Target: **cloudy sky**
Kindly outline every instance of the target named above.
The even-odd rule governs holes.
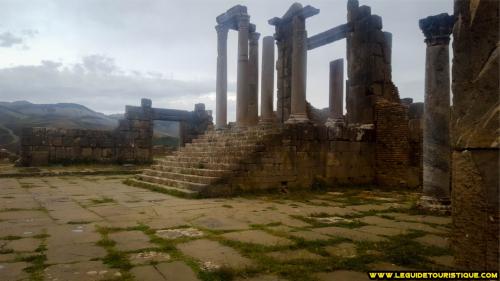
[[[283,15],[293,1],[276,0],[230,1],[226,0],[0,0],[0,101],[26,100],[37,103],[76,102],[105,113],[122,113],[125,104],[138,104],[141,97],[151,98],[155,107],[192,109],[197,102],[204,102],[209,109],[215,109],[216,33],[214,28],[216,16],[236,4],[246,5],[252,21],[263,36],[272,35],[275,29],[266,23],[269,18]],[[418,101],[423,101],[425,45],[417,23],[420,18],[444,12],[453,13],[453,0],[360,0],[360,5],[370,5],[373,13],[382,16],[385,30],[393,33],[393,78],[400,91],[402,97],[411,97]],[[341,41],[308,52],[308,65],[307,98],[316,107],[322,108],[328,105],[328,62],[345,56],[345,43]],[[311,0],[303,3],[320,9],[320,14],[308,19],[307,28],[309,37],[346,21],[346,0]],[[228,44],[229,119],[234,121],[237,41],[237,32],[230,32]]]

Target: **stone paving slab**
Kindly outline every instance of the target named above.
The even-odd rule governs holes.
[[[73,280],[84,281],[107,280],[120,277],[122,275],[115,269],[111,269],[106,267],[102,262],[98,261],[88,261],[86,262],[82,262],[70,264],[63,264],[53,265],[46,268],[44,273],[46,281],[60,281]]]
[[[49,246],[70,244],[85,243],[95,243],[101,239],[100,234],[95,231],[94,225],[90,224],[86,224],[82,225],[62,225],[50,227],[47,228],[47,233],[49,236],[47,240]]]
[[[236,281],[286,281],[286,280],[274,275],[260,275],[256,276],[247,278],[241,277],[234,280]]]
[[[288,234],[295,237],[301,238],[307,241],[327,240],[331,239],[332,238],[328,236],[317,232],[309,231],[291,231],[293,232],[289,232]]]
[[[314,276],[321,281],[366,281],[370,280],[367,275],[366,273],[351,271],[342,270],[338,270],[338,271],[319,273],[315,274]]]
[[[166,263],[162,263],[155,266],[160,273],[164,276],[166,281],[197,281],[199,280],[196,276],[195,272],[188,266],[184,262],[176,261],[177,262]]]
[[[22,270],[30,265],[29,264],[24,262],[17,262],[15,263],[0,263],[0,280],[12,281],[19,280],[26,280],[28,276],[28,274]]]
[[[372,263],[368,265],[369,268],[373,270],[380,271],[408,271],[412,269],[410,269],[406,267],[402,267],[395,264],[390,263],[386,262],[378,262],[376,263]]]
[[[110,233],[108,236],[110,239],[116,242],[115,248],[121,251],[133,251],[141,249],[150,248],[156,247],[156,245],[150,242],[150,237],[140,231],[121,231],[123,232]]]
[[[39,247],[41,243],[39,239],[29,238],[24,238],[26,239],[22,239],[10,241],[6,243],[5,248],[11,249],[15,251],[16,252],[33,252]]]
[[[334,236],[346,238],[355,241],[363,241],[378,242],[386,239],[382,237],[374,234],[353,229],[338,227],[326,227],[322,228],[316,228],[311,231],[317,232],[323,234]]]
[[[415,240],[420,243],[429,246],[434,246],[444,248],[448,248],[449,246],[449,238],[441,236],[433,235],[434,234],[429,234],[421,237],[416,238]]]
[[[88,261],[95,258],[101,258],[106,255],[106,251],[101,247],[97,246],[93,243],[82,243],[78,244],[74,244],[54,245],[49,244],[46,254],[48,263],[67,263],[84,261]]]
[[[325,251],[329,253],[330,255],[335,256],[346,258],[352,258],[357,256],[356,244],[345,242],[331,246],[329,246],[325,247]]]
[[[300,249],[298,250],[293,250],[279,251],[273,252],[266,254],[266,255],[275,259],[279,261],[284,262],[294,260],[320,260],[325,258],[321,256],[310,252],[304,249]]]
[[[211,217],[204,217],[191,221],[193,225],[213,230],[241,230],[248,229],[249,225],[240,221],[232,219],[221,217],[223,218]]]
[[[387,236],[393,236],[397,235],[406,234],[408,231],[406,229],[402,229],[387,227],[382,227],[374,225],[370,225],[366,226],[363,226],[359,228],[357,228],[357,230],[373,234]]]
[[[272,235],[260,230],[247,230],[249,231],[244,231],[227,233],[222,235],[221,236],[227,239],[242,242],[249,243],[258,244],[266,246],[282,246],[294,244],[291,240],[284,238]]]
[[[408,230],[409,229],[424,231],[432,233],[443,233],[444,231],[440,229],[421,223],[411,222],[404,222],[383,218],[376,216],[369,216],[358,219],[362,222],[369,224],[381,226],[386,227],[396,228]]]
[[[164,277],[154,266],[150,265],[145,265],[147,266],[139,266],[135,267],[130,270],[130,273],[134,276],[135,280],[154,281],[165,281]]]
[[[251,265],[251,261],[247,258],[243,257],[234,249],[230,247],[225,246],[217,242],[205,239],[200,239],[176,245],[178,246],[176,247],[182,252],[187,255],[197,259],[203,262],[211,262],[221,266],[226,266],[234,268],[240,268],[245,267]]]
[[[438,266],[434,269],[439,270],[442,266],[450,268],[454,268],[454,257],[452,256],[446,255],[444,256],[434,256],[429,258],[431,261],[438,265]]]
[[[385,213],[385,215],[393,217],[397,220],[408,221],[437,224],[443,225],[447,225],[451,224],[452,220],[450,216],[437,216],[415,215],[411,215],[403,213]]]

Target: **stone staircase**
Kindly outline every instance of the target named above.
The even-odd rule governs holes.
[[[282,129],[276,125],[261,125],[245,129],[229,128],[224,130],[208,131],[170,156],[157,159],[154,164],[132,180],[131,184],[139,185],[144,184],[163,189],[168,192],[180,193],[190,196],[204,195],[202,196],[223,195],[227,192],[225,185],[240,172],[240,168],[246,159],[250,159],[260,152],[264,151],[266,142],[281,134]]]

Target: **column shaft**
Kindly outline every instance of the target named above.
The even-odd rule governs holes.
[[[342,120],[343,116],[343,88],[344,84],[343,71],[343,59],[338,59],[330,62],[330,74],[329,97],[329,119],[334,120]]]
[[[254,32],[250,34],[249,47],[249,68],[248,73],[249,85],[248,102],[248,106],[247,125],[253,126],[258,123],[258,74],[259,65],[258,58],[259,60],[258,46],[259,48],[258,41],[261,34]]]
[[[449,132],[450,110],[450,84],[449,61],[449,46],[441,45],[428,46],[426,52],[426,59],[424,119],[423,146],[423,192],[427,199],[449,204],[450,198],[450,137]]]
[[[306,78],[307,64],[307,34],[305,28],[305,19],[298,16],[293,17],[293,31],[292,70],[292,74],[291,105],[291,113],[289,119],[285,122],[290,123],[306,122],[309,121],[307,116],[306,107],[306,84],[307,76]]]
[[[227,41],[228,29],[227,27],[218,25],[216,26],[218,42],[217,40],[217,49],[218,53],[217,60],[217,66],[216,89],[216,128],[224,128],[227,123]]]
[[[273,121],[273,107],[274,73],[274,40],[273,36],[267,36],[263,38],[262,47],[262,60],[261,83],[261,122],[269,122]]]
[[[248,109],[248,64],[249,60],[248,55],[248,48],[249,26],[249,15],[242,15],[239,20],[238,29],[238,53],[237,76],[237,90],[236,113],[236,122],[237,126],[245,126],[246,124]]]

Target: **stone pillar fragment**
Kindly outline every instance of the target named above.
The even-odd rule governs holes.
[[[223,25],[216,25],[217,35],[217,49],[218,53],[217,60],[217,66],[216,89],[216,128],[220,129],[225,127],[227,123],[227,42],[228,28]]]
[[[262,47],[262,59],[261,82],[261,122],[264,123],[268,122],[272,122],[274,118],[273,113],[274,75],[274,40],[273,36],[267,36],[263,38]]]
[[[248,55],[249,22],[249,15],[240,15],[238,23],[238,53],[237,76],[237,90],[236,113],[236,122],[237,126],[246,126],[248,107],[248,64],[249,60]]]
[[[421,199],[421,204],[424,208],[440,210],[448,210],[450,206],[450,131],[449,127],[450,117],[450,83],[449,50],[450,35],[454,21],[453,17],[445,13],[420,20],[419,24],[426,38],[425,41],[427,45],[426,54],[425,92],[423,146],[423,195]]]
[[[249,62],[248,79],[249,83],[248,102],[247,125],[252,126],[258,123],[258,74],[259,65],[258,61],[259,57],[258,48],[259,47],[258,42],[260,35],[259,33],[254,32],[250,34],[249,43]]]
[[[344,82],[343,73],[343,59],[338,59],[330,62],[329,101],[329,114],[328,119],[325,125],[329,126],[333,126],[334,124],[342,122],[343,118],[343,86]]]
[[[292,44],[293,48],[292,53],[292,77],[291,81],[292,85],[291,90],[291,113],[286,123],[300,123],[309,121],[306,111],[306,83],[307,61],[307,33],[305,29],[305,19],[299,16],[295,16],[292,21],[293,33]]]

